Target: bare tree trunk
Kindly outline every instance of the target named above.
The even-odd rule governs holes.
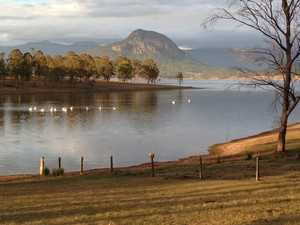
[[[287,127],[289,114],[290,106],[290,97],[289,97],[291,81],[291,67],[288,67],[285,75],[284,84],[284,91],[282,101],[282,106],[280,130],[279,130],[277,146],[277,152],[285,152],[286,150],[285,145]],[[288,62],[292,61],[291,60],[288,54]]]
[[[288,117],[286,113],[284,112],[282,112],[281,123],[280,129],[279,131],[277,144],[277,148],[276,152],[285,152],[286,150],[285,145],[286,135],[287,127]]]

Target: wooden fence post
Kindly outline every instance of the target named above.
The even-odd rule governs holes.
[[[154,176],[154,160],[153,160],[155,155],[153,154],[155,153],[149,153],[149,157],[151,158],[151,172],[153,178]]]
[[[260,177],[259,168],[260,170],[259,165],[259,156],[257,156],[256,159],[256,181],[259,181],[259,175]]]
[[[61,167],[61,157],[59,157],[58,160],[58,166],[60,170]]]
[[[45,161],[44,157],[41,157],[40,160],[40,175],[43,175],[44,170],[45,166]]]
[[[83,174],[83,159],[85,158],[81,157],[80,171],[80,174]]]
[[[114,174],[113,161],[113,156],[111,156],[110,159],[110,164],[111,174]]]
[[[200,163],[199,167],[200,165],[199,170],[199,179],[202,180],[203,179],[202,168],[202,156],[199,156],[199,163]]]

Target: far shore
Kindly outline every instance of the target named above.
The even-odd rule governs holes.
[[[20,85],[17,89],[15,85],[14,81],[6,81],[5,84],[0,83],[0,95],[32,94],[55,93],[75,93],[82,92],[80,93],[89,92],[98,92],[121,91],[130,91],[165,90],[188,89],[192,89],[193,87],[175,85],[159,84],[137,83],[129,81],[124,83],[125,82],[111,81],[107,82],[98,80],[89,84],[84,81],[78,81],[73,85],[68,84],[66,80],[58,84],[52,86],[49,82],[46,86],[42,80],[35,79],[31,81],[24,83],[23,89]]]

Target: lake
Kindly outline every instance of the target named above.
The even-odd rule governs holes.
[[[165,90],[153,91],[119,92],[74,94],[49,94],[0,96],[0,175],[39,173],[39,160],[41,156],[45,156],[46,166],[52,169],[57,166],[57,158],[62,157],[62,165],[66,171],[78,171],[80,167],[80,157],[84,156],[84,169],[110,167],[110,156],[114,156],[114,163],[115,167],[134,165],[149,162],[148,152],[154,152],[156,161],[164,161],[173,160],[199,154],[206,154],[208,147],[214,144],[252,135],[277,127],[276,116],[278,114],[272,105],[274,94],[268,91],[258,90],[249,92],[245,90],[238,91],[226,89],[227,85],[234,81],[222,81],[193,80],[184,82],[185,86],[201,87],[205,89]],[[290,118],[289,122],[293,123],[300,120],[299,106]],[[175,84],[175,81],[160,81],[162,82]],[[67,112],[62,111],[63,107],[69,108]],[[50,112],[50,108],[58,110]],[[32,111],[27,110],[32,106]],[[40,112],[42,108],[46,112]],[[72,105],[73,111],[69,110]]]

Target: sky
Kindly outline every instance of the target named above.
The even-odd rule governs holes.
[[[221,22],[211,31],[204,30],[201,26],[202,22],[209,16],[219,7],[226,7],[226,0],[124,0],[0,0],[0,45],[13,45],[45,40],[60,43],[73,43],[77,41],[94,41],[101,45],[102,39],[124,39],[133,31],[137,29],[142,29],[155,31],[163,34],[167,36],[180,46],[190,48],[215,47],[226,47],[226,48],[247,46],[255,44],[260,39],[252,32],[245,29],[236,29],[236,25],[228,22]]]

